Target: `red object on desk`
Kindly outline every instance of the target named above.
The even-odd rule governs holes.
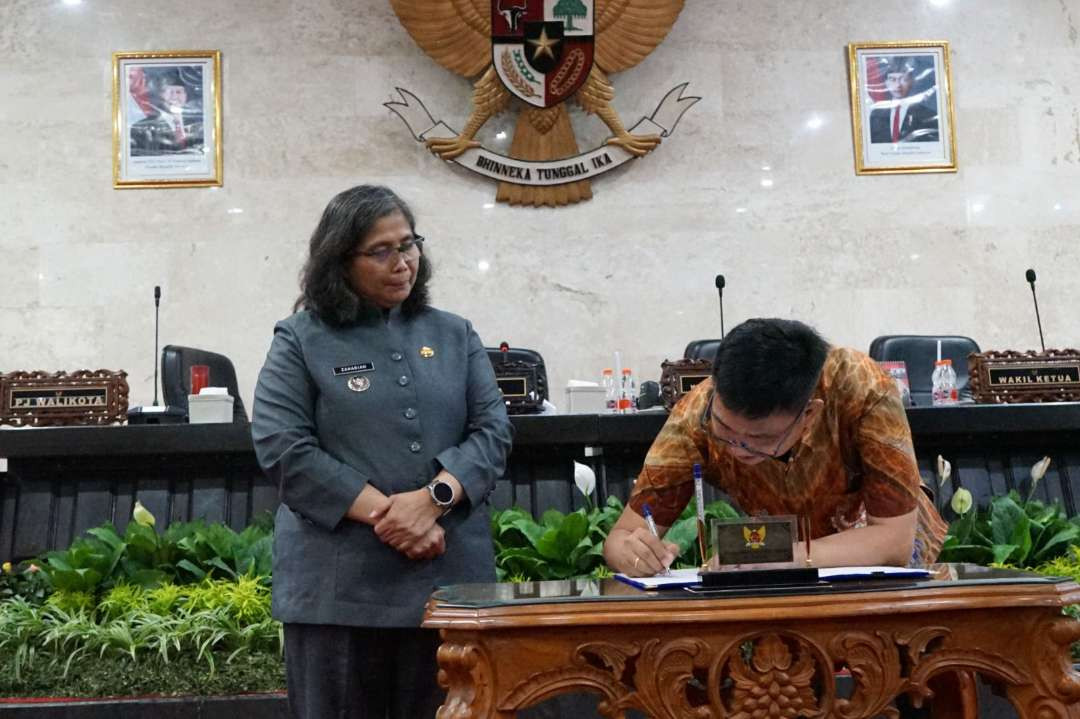
[[[192,365],[190,368],[190,394],[198,395],[203,388],[209,386],[209,365]]]

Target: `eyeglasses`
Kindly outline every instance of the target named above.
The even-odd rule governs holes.
[[[700,420],[701,429],[716,441],[746,452],[756,457],[780,461],[778,450],[785,442],[794,428],[803,417],[809,407],[808,402],[795,418],[787,427],[780,436],[775,445],[772,452],[766,452],[751,446],[743,440],[726,437],[716,433],[712,427],[713,421],[733,437],[738,434],[712,413],[712,408],[715,391],[709,393],[705,408]]]
[[[396,263],[398,254],[403,255],[406,260],[415,260],[421,253],[426,238],[416,235],[410,239],[403,242],[396,247],[390,246],[381,247],[374,250],[357,250],[351,253],[351,256],[361,256],[370,258],[380,263],[388,264],[392,261]]]

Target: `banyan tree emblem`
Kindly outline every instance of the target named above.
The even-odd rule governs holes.
[[[647,57],[667,35],[683,7],[683,0],[389,0],[403,25],[420,47],[443,67],[469,78],[475,77],[471,114],[460,132],[433,117],[413,93],[397,87],[401,100],[384,104],[400,116],[414,136],[440,158],[499,181],[496,200],[522,205],[562,205],[592,198],[591,179],[653,150],[663,138],[672,134],[682,114],[700,98],[682,95],[686,82],[669,90],[651,114],[627,129],[611,104],[616,92],[607,75],[630,69]],[[601,119],[613,134],[601,146],[583,152],[579,149],[565,102],[575,101],[589,114]],[[520,109],[509,152],[497,152],[482,146],[474,137],[487,120],[516,104]]]

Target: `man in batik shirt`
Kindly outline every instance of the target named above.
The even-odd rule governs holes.
[[[871,358],[855,350],[829,346],[813,329],[798,321],[754,318],[733,329],[719,346],[711,378],[700,383],[678,403],[651,447],[627,505],[605,542],[604,557],[611,568],[632,575],[651,575],[672,563],[678,548],[651,535],[642,510],[648,504],[661,534],[675,521],[694,493],[692,466],[700,463],[706,480],[727,494],[740,509],[751,515],[793,514],[810,518],[813,566],[902,565],[931,563],[939,553],[947,527],[922,488],[905,411],[894,382]],[[805,544],[798,544],[796,562],[806,563]]]

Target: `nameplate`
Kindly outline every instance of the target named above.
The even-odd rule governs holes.
[[[128,386],[125,372],[79,370],[69,374],[63,371],[50,374],[40,371],[27,372],[17,371],[0,375],[0,425],[7,424],[16,426],[91,425],[111,424],[124,421],[128,407]]]
[[[673,361],[665,360],[661,366],[660,391],[664,406],[670,411],[684,395],[688,393],[698,384],[711,376],[712,364],[710,360],[701,359],[693,360],[684,359]]]
[[[537,367],[534,363],[519,361],[493,361],[492,365],[496,376],[496,381],[509,414],[524,414],[537,413],[542,410],[542,394]]]
[[[794,546],[797,540],[795,515],[779,515],[728,520],[715,519],[711,525],[714,555],[721,570],[733,568],[737,565],[758,564],[778,567],[791,567],[794,560]]]
[[[1076,401],[1080,400],[1080,351],[1068,349],[1042,352],[1023,352],[1009,351],[974,353],[969,356],[969,382],[975,401],[981,403],[1002,403]]]

